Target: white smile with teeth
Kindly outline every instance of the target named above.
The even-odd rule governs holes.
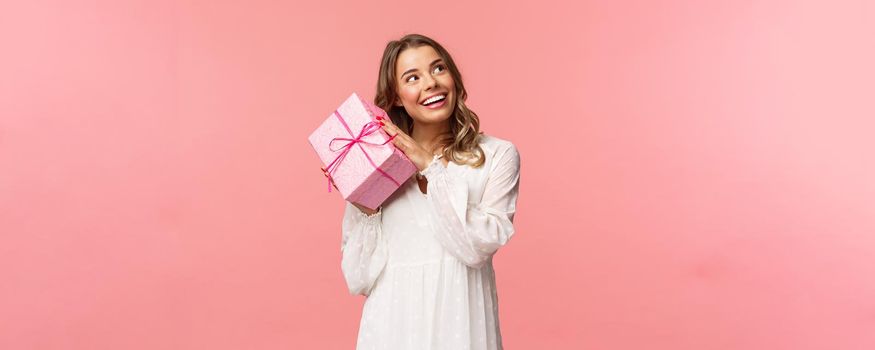
[[[447,96],[444,95],[438,95],[428,99],[421,104],[426,105],[427,105],[430,103],[442,100]]]

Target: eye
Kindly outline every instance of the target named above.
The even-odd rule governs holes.
[[[443,65],[439,65],[435,66],[435,70],[436,69],[440,68],[441,72],[445,71],[446,69],[447,68]],[[406,82],[411,82],[410,78],[418,77],[415,75],[410,75],[406,80]]]

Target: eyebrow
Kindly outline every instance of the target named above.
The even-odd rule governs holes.
[[[417,71],[416,67],[412,69],[410,69],[401,74],[401,78],[402,77],[411,72]],[[443,58],[439,58],[431,62],[429,66],[432,66],[438,62],[443,60],[441,59]]]

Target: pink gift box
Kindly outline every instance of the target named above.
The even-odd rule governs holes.
[[[329,172],[334,183],[345,199],[371,209],[376,209],[382,203],[417,171],[416,167],[403,152],[397,149],[375,119],[378,115],[388,119],[387,113],[354,93],[349,97],[308,137],[310,143]]]

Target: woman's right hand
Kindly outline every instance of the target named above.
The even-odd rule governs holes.
[[[374,214],[379,210],[373,210],[360,205],[356,203],[350,202],[352,204],[365,214],[370,215]],[[329,175],[327,172],[324,167],[320,167],[320,169],[325,177],[329,179]],[[339,191],[339,190],[332,180],[331,184],[334,188]]]

